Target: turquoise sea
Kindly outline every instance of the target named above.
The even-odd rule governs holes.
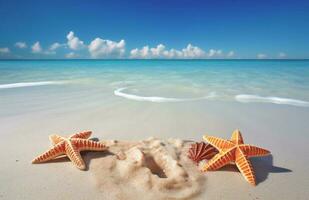
[[[309,107],[309,60],[28,60],[24,61],[0,61],[0,103],[2,104],[14,101],[14,97],[27,98],[28,94],[33,92],[47,95],[58,94],[62,96],[72,93],[85,100],[90,101],[99,93],[109,96],[116,96],[132,101],[143,101],[156,103],[192,101],[235,101],[241,103],[268,103],[304,107]]]

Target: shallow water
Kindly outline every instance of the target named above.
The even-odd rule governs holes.
[[[272,103],[306,107],[309,107],[309,61],[305,60],[292,61],[288,60],[270,60],[264,61],[254,60],[250,61],[244,60],[187,60],[183,61],[177,60],[101,60],[97,61],[91,60],[65,60],[61,61],[0,61],[0,97],[17,93],[30,92],[47,92],[71,93],[81,89],[81,94],[89,95],[94,94],[98,91],[105,92],[107,96],[117,95],[128,100],[147,101],[160,103],[193,100],[236,101],[243,103],[257,102],[262,103]],[[34,89],[29,89],[29,87],[41,87]],[[21,87],[28,87],[22,91]]]

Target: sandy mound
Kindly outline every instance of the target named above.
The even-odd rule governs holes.
[[[136,142],[130,142],[110,141],[108,142],[110,154],[104,157],[92,161],[90,168],[91,173],[93,173],[98,187],[102,193],[102,199],[186,199],[195,197],[202,191],[205,180],[203,174],[199,172],[197,167],[187,157],[187,151],[190,143],[179,140],[171,139],[166,142],[158,139],[151,138],[147,140]]]

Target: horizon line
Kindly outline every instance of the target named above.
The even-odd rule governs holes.
[[[98,59],[84,58],[75,58],[70,59],[64,58],[18,58],[10,59],[2,58],[4,59],[0,59],[0,61],[75,61],[73,60],[79,61],[83,60],[92,61],[308,61],[309,59],[309,58],[268,58],[264,59],[250,58],[233,58],[235,59],[227,58],[215,58],[211,59],[207,58],[193,59],[172,59],[162,58],[142,59],[122,58],[102,58]]]

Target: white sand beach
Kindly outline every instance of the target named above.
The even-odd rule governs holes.
[[[109,99],[111,103],[107,103],[100,106],[94,103],[79,104],[80,99],[71,101],[72,106],[68,107],[64,101],[55,99],[47,104],[29,108],[26,104],[36,104],[34,101],[24,102],[25,106],[13,106],[14,101],[7,105],[1,104],[2,113],[0,118],[1,130],[1,166],[0,199],[132,199],[139,197],[146,199],[244,199],[305,199],[309,194],[307,189],[309,182],[307,174],[308,156],[309,151],[306,147],[308,140],[307,134],[309,113],[307,109],[289,106],[268,104],[242,104],[235,102],[218,102],[208,101],[169,103],[163,104],[131,101],[114,96]],[[81,153],[87,165],[87,171],[81,171],[74,167],[66,157],[51,162],[34,165],[30,163],[32,159],[49,148],[48,135],[56,133],[65,136],[84,130],[93,130],[92,137],[107,143],[116,140],[121,144],[126,141],[130,144],[135,144],[150,137],[159,138],[166,143],[171,138],[187,141],[201,141],[204,134],[212,135],[228,139],[235,128],[241,129],[245,142],[271,150],[272,156],[251,159],[256,173],[258,186],[254,187],[247,183],[234,166],[229,166],[214,172],[200,173],[192,162],[182,152],[181,161],[174,159],[186,167],[185,172],[194,174],[187,179],[192,182],[189,188],[179,188],[180,193],[170,196],[174,191],[154,189],[160,185],[156,181],[167,180],[156,175],[143,172],[156,178],[154,183],[147,186],[141,181],[141,177],[122,166],[116,169],[109,171],[119,147],[111,147],[110,152],[87,152]],[[186,145],[179,147],[177,151],[185,151]],[[138,169],[144,171],[147,167]],[[143,144],[144,148],[148,145]]]

